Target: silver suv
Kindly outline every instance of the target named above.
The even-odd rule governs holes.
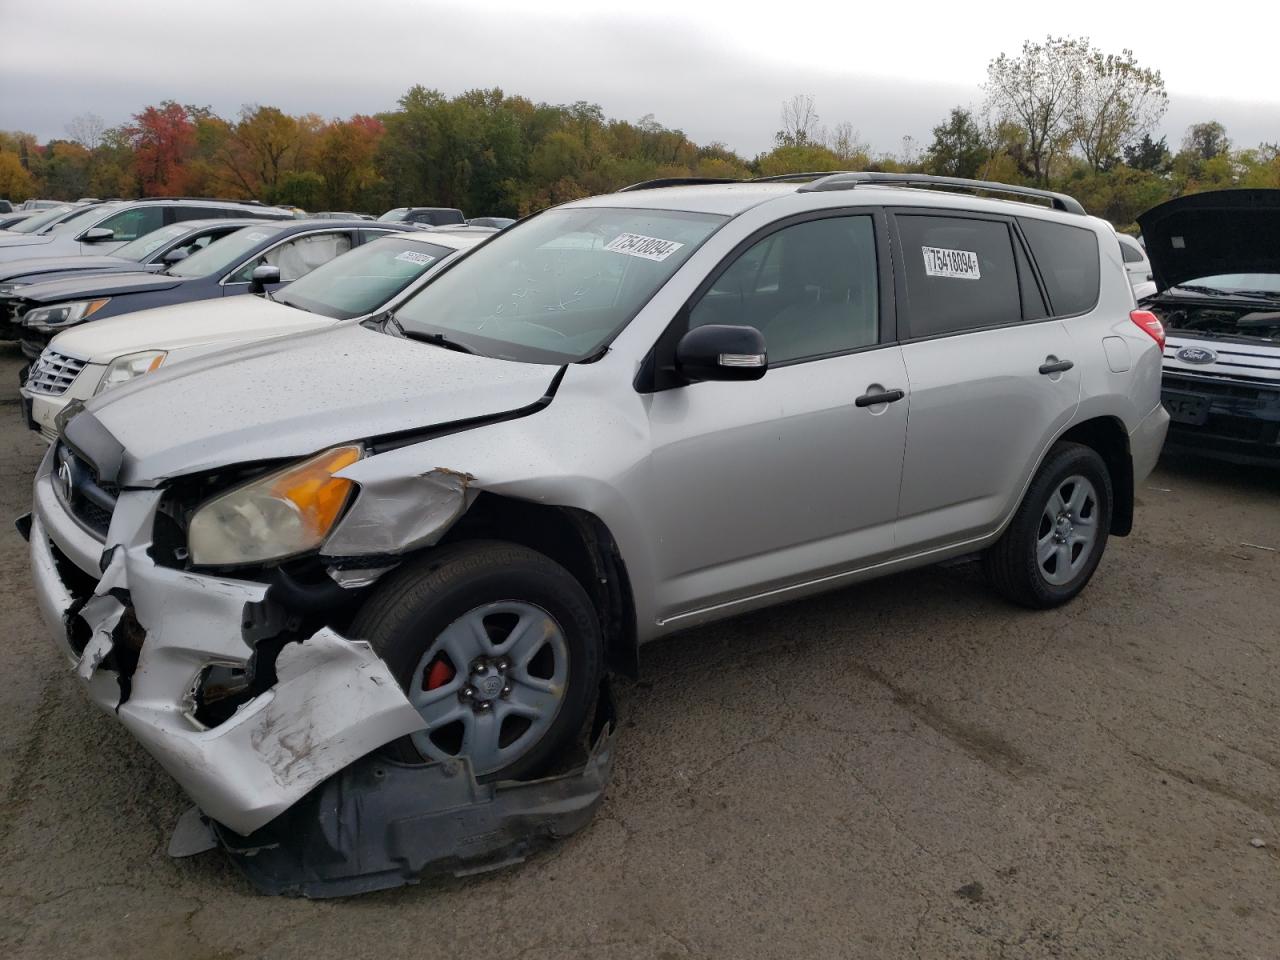
[[[1109,536],[1130,532],[1135,485],[1154,467],[1169,421],[1160,404],[1161,326],[1135,305],[1115,231],[1067,197],[970,182],[838,173],[779,182],[649,184],[551,209],[496,235],[445,269],[393,314],[176,365],[97,397],[69,421],[38,472],[29,534],[37,591],[45,620],[94,699],[130,729],[210,816],[244,834],[262,826],[335,771],[378,747],[410,762],[465,756],[483,778],[536,776],[583,724],[604,669],[635,670],[638,645],[681,629],[917,566],[980,553],[996,589],[1018,604],[1047,608],[1075,598],[1095,571]],[[1025,195],[1022,203],[964,195],[974,186]]]

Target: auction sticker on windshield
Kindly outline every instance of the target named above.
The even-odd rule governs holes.
[[[630,233],[623,233],[605,245],[604,250],[661,262],[685,245],[683,243]]]
[[[979,261],[975,252],[925,246],[921,248],[923,253],[926,274],[930,276],[963,279],[981,279]]]
[[[427,265],[433,262],[436,258],[433,256],[415,251],[403,251],[397,255],[394,259],[398,261],[402,261],[415,264]]]

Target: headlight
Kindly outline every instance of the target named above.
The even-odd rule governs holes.
[[[319,548],[340,517],[356,484],[332,475],[361,458],[363,449],[355,445],[335,448],[255,480],[210,500],[195,511],[188,528],[188,546],[192,563],[204,566],[227,566],[281,559]]]
[[[20,319],[23,324],[36,330],[51,331],[88,318],[110,302],[110,298],[101,298],[95,300],[74,302],[45,307],[30,309]]]
[[[0,283],[0,297],[7,297],[12,295],[18,290],[29,284],[23,283],[10,282],[6,283]]]
[[[167,355],[166,351],[144,351],[121,356],[111,362],[95,391],[96,395],[116,385],[127,382],[137,377],[155,370],[163,363]]]

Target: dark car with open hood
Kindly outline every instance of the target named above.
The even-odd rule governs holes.
[[[1258,462],[1280,465],[1280,190],[1242,189],[1202,193],[1178,198],[1154,208],[1138,217],[1158,292],[1143,303],[1162,320],[1168,335],[1164,350],[1163,402],[1172,419],[1166,446],[1241,463]]]

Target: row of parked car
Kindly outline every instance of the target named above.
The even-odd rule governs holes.
[[[1028,608],[1062,605],[1086,588],[1109,538],[1130,532],[1137,486],[1155,465],[1171,423],[1201,450],[1211,434],[1232,457],[1280,454],[1280,268],[1274,243],[1280,192],[1252,191],[1179,199],[1143,215],[1149,278],[1138,278],[1113,228],[1064,195],[988,184],[909,175],[841,173],[744,182],[661,181],[555,207],[506,230],[456,224],[420,231],[401,219],[287,219],[255,205],[198,205],[132,240],[101,273],[0,253],[1,289],[34,365],[22,390],[32,425],[51,441],[26,519],[37,591],[47,625],[94,699],[129,728],[214,820],[243,835],[257,831],[328,777],[378,748],[407,763],[464,759],[482,780],[537,777],[584,726],[605,669],[634,670],[638,644],[701,623],[923,564],[980,556],[997,591]],[[1221,422],[1265,424],[1269,437],[1223,438]],[[177,209],[186,201],[153,201],[108,214]],[[1155,283],[1155,296],[1137,304],[1132,284]],[[61,244],[85,244],[86,218]],[[1223,280],[1228,269],[1272,279]]]

